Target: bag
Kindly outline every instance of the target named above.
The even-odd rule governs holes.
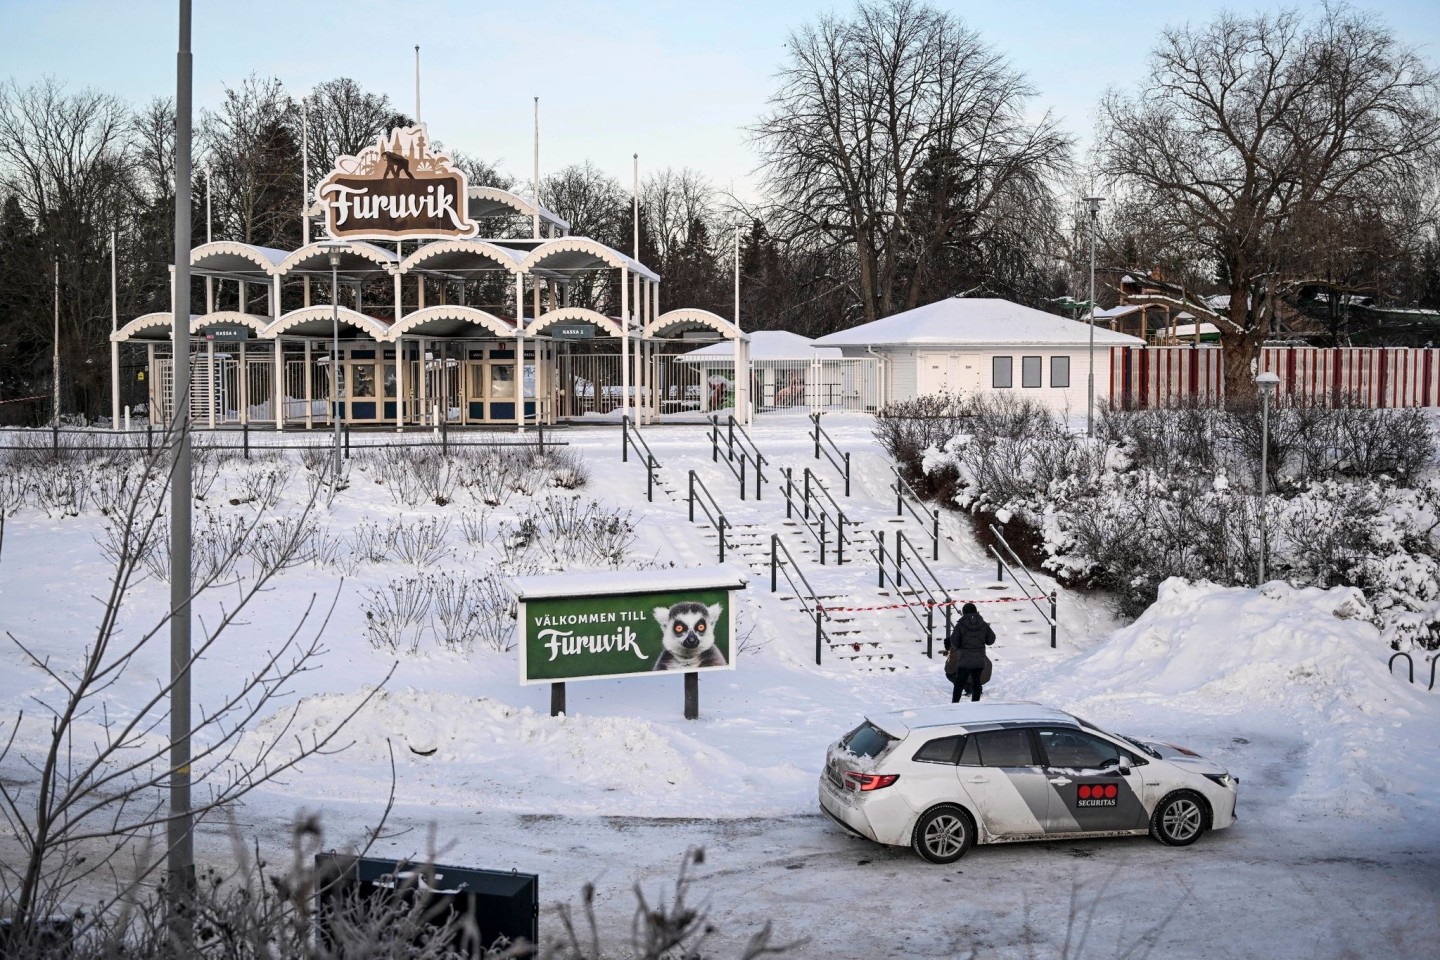
[[[982,669],[980,680],[982,686],[990,682],[993,670],[993,664],[987,654],[984,660],[984,665]]]
[[[952,648],[947,652],[944,666],[945,674],[949,680],[953,683],[958,673],[958,649]]]

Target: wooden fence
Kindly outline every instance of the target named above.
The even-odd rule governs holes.
[[[1262,348],[1261,370],[1275,373],[1280,380],[1279,402],[1324,403],[1347,395],[1370,407],[1440,407],[1440,348],[1337,348],[1269,346]],[[1218,345],[1160,347],[1111,347],[1110,408],[1133,409],[1194,404],[1217,405],[1223,400],[1222,352]]]

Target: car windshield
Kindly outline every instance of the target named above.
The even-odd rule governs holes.
[[[841,745],[850,753],[860,757],[875,758],[897,739],[867,721],[843,738]]]
[[[1116,738],[1130,744],[1145,754],[1156,759],[1162,759],[1160,754],[1155,750],[1147,745],[1133,738],[1123,735],[1104,730],[1077,716],[1075,720],[1084,728]]]

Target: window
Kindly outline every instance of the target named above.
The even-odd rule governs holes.
[[[845,749],[856,756],[873,758],[882,753],[895,738],[867,721],[850,733],[842,742]]]
[[[484,370],[484,366],[480,364],[471,364],[470,369],[471,373],[470,396],[474,398],[483,398],[485,394],[483,383]]]
[[[1068,388],[1070,384],[1070,356],[1052,356],[1050,360],[1050,387],[1055,388]]]
[[[1129,761],[1132,754],[1104,739],[1084,731],[1061,728],[1050,728],[1037,731],[1049,765],[1056,767],[1083,769],[1103,769],[1107,763],[1113,766],[1116,761]]]
[[[972,734],[972,739],[976,740],[982,765],[990,767],[1020,767],[1036,765],[1028,732],[1024,729],[1003,729]]]
[[[958,762],[963,765],[977,766],[981,764],[978,739],[975,735],[966,738]]]
[[[491,385],[490,397],[498,399],[513,399],[515,395],[514,372],[514,365],[508,363],[500,364],[492,363],[490,367]]]
[[[396,365],[392,363],[385,364],[385,378],[384,383],[385,397],[393,399],[396,395]]]
[[[932,740],[923,745],[913,756],[914,761],[950,764],[956,763],[958,750],[964,737],[957,735]]]
[[[357,397],[373,397],[375,393],[375,364],[354,364],[353,369],[353,395]]]
[[[1042,358],[1037,356],[1022,357],[1022,388],[1038,388],[1042,386]]]
[[[992,377],[992,387],[997,389],[1004,388],[1011,388],[1013,384],[1013,358],[1008,356],[994,356],[993,360]]]

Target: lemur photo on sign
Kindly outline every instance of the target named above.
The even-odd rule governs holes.
[[[672,588],[656,590],[653,577],[647,584],[622,574],[612,584],[596,582],[594,592],[577,595],[575,577],[527,577],[511,582],[519,600],[521,684],[553,683],[577,680],[733,669],[735,665],[733,591],[743,586],[727,568],[720,568],[721,576],[696,577],[692,571]],[[545,596],[547,585],[562,595]]]

